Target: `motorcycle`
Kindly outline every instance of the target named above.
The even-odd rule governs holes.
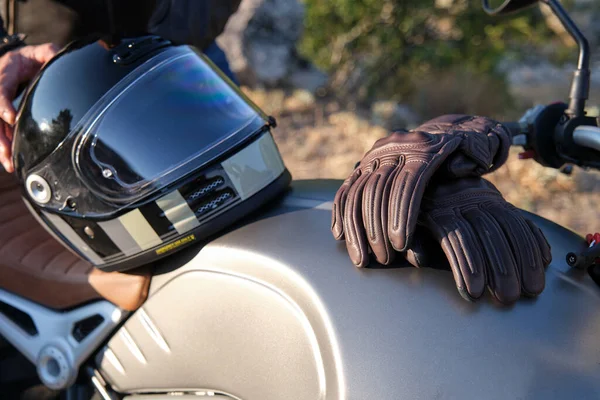
[[[330,233],[331,203],[341,182],[336,180],[296,180],[285,194],[203,244],[189,247],[158,262],[146,282],[135,287],[121,286],[120,298],[144,297],[143,305],[128,311],[121,302],[95,299],[61,311],[12,293],[9,287],[0,288],[0,334],[7,341],[0,364],[0,388],[11,381],[34,377],[66,399],[90,398],[107,400],[228,399],[439,399],[472,398],[501,399],[600,398],[600,271],[593,262],[600,254],[600,246],[589,246],[583,237],[535,214],[522,211],[541,228],[552,247],[553,261],[546,271],[546,289],[537,299],[524,299],[508,309],[487,298],[471,304],[460,297],[448,268],[416,269],[401,263],[389,267],[353,268],[343,243],[336,242]],[[600,129],[595,118],[587,117],[584,110],[589,88],[589,48],[585,38],[557,0],[544,0],[579,45],[579,60],[568,102],[534,107],[519,122],[507,123],[515,146],[523,147],[540,163],[553,169],[570,164],[600,169]],[[537,0],[507,0],[495,9],[483,0],[483,10],[492,15],[504,15],[534,5]],[[11,356],[10,348],[23,355],[36,368],[32,370]]]

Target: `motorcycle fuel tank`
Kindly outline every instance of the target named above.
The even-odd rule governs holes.
[[[289,194],[202,247],[190,248],[157,264],[148,301],[122,327],[95,359],[103,375],[116,390],[129,393],[180,391],[208,391],[242,400],[300,399],[591,399],[600,397],[600,290],[584,271],[572,269],[565,263],[565,255],[586,245],[580,236],[536,215],[527,215],[542,229],[552,246],[553,262],[547,269],[545,290],[537,299],[523,299],[511,307],[497,305],[489,295],[472,304],[458,294],[451,272],[443,269],[416,269],[401,262],[389,267],[355,268],[348,257],[344,243],[335,241],[330,231],[332,199],[341,181],[295,181]]]

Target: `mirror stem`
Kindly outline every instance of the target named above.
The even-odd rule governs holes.
[[[585,116],[585,102],[589,95],[590,80],[589,57],[590,53],[588,41],[581,32],[558,1],[559,0],[541,0],[550,7],[553,12],[559,19],[564,27],[576,42],[579,49],[579,57],[577,69],[574,74],[569,97],[570,99],[569,107],[566,113],[574,117],[580,117]]]

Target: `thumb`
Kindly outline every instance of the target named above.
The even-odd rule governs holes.
[[[422,225],[418,225],[415,234],[413,242],[410,248],[408,248],[405,254],[406,260],[412,265],[418,268],[429,268],[450,270],[450,269],[448,260],[443,251],[439,242],[435,237],[433,233],[428,230],[428,228]]]
[[[32,46],[26,46],[18,50],[17,50],[21,59],[21,64],[19,70],[18,82],[19,84],[33,79],[45,63],[51,60],[58,52],[58,46],[51,43]]]

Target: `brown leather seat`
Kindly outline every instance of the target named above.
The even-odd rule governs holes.
[[[70,251],[47,232],[29,211],[22,200],[19,188],[15,178],[2,170],[0,174],[0,288],[51,308],[58,309],[70,308],[94,300],[105,299],[126,310],[134,311],[146,300],[152,273],[148,267],[129,273],[109,273],[100,271]]]

